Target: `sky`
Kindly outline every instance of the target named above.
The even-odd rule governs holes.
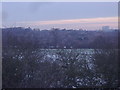
[[[112,28],[117,28],[118,26],[118,3],[116,2],[3,2],[2,5],[2,27],[15,27],[13,26],[27,27],[43,29],[59,28],[74,29],[85,29],[90,30],[101,29],[102,26],[109,26]]]

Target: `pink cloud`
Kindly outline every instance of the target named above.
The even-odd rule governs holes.
[[[71,28],[78,27],[78,28],[82,27],[86,27],[87,28],[88,27],[99,28],[105,25],[112,26],[110,27],[117,28],[118,26],[118,17],[103,17],[99,18],[89,18],[79,19],[75,19],[61,20],[57,20],[43,21],[37,21],[23,22],[19,22],[16,24],[20,25],[25,26],[36,27],[43,26],[47,26],[51,27],[49,26],[53,27],[51,26],[56,26],[60,28],[64,28],[63,27],[65,28],[69,26]]]

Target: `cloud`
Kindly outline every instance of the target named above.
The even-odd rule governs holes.
[[[44,25],[57,24],[71,24],[80,23],[84,24],[87,23],[85,24],[98,23],[113,23],[118,22],[118,17],[106,17],[102,18],[94,18],[80,19],[75,19],[61,20],[57,20],[43,21],[37,21],[23,22],[19,22],[17,23],[25,24],[38,25]]]
[[[77,28],[93,29],[97,29],[105,25],[111,26],[113,28],[117,28],[118,26],[118,17],[102,17],[98,18],[89,18],[75,19],[60,20],[56,20],[42,21],[36,21],[22,22],[17,22],[16,25],[26,27],[32,27],[36,28],[35,27],[39,28],[44,27],[43,29],[46,28],[46,29],[54,27],[63,28],[71,28],[75,29],[73,28],[77,29],[75,28],[79,29]]]

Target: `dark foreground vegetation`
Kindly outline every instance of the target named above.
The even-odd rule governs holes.
[[[11,28],[3,29],[3,40],[2,65],[3,69],[2,74],[3,79],[2,84],[3,84],[3,88],[60,88],[58,87],[66,88],[70,88],[91,87],[117,87],[118,85],[118,58],[117,39],[116,41],[117,35],[117,31],[108,32],[88,31],[83,31],[61,30],[56,30],[56,29],[49,31],[46,30],[44,31],[33,30],[29,28],[25,28],[18,27],[20,28]]]
[[[118,42],[118,30],[102,31],[103,30],[95,31],[77,30],[71,30],[61,29],[63,30],[52,28],[54,29],[48,30],[43,30],[41,31],[37,29],[25,28],[19,27],[15,27],[17,28],[7,28],[3,29],[3,46],[6,47],[6,45],[9,45],[9,47],[17,47],[28,48],[32,48],[51,49],[62,49],[66,48],[67,49],[77,49],[84,48],[91,49],[89,48],[104,49],[110,49],[117,48]]]

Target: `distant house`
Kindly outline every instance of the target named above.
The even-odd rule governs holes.
[[[104,26],[103,25],[102,30],[109,30],[111,28],[108,26]]]

